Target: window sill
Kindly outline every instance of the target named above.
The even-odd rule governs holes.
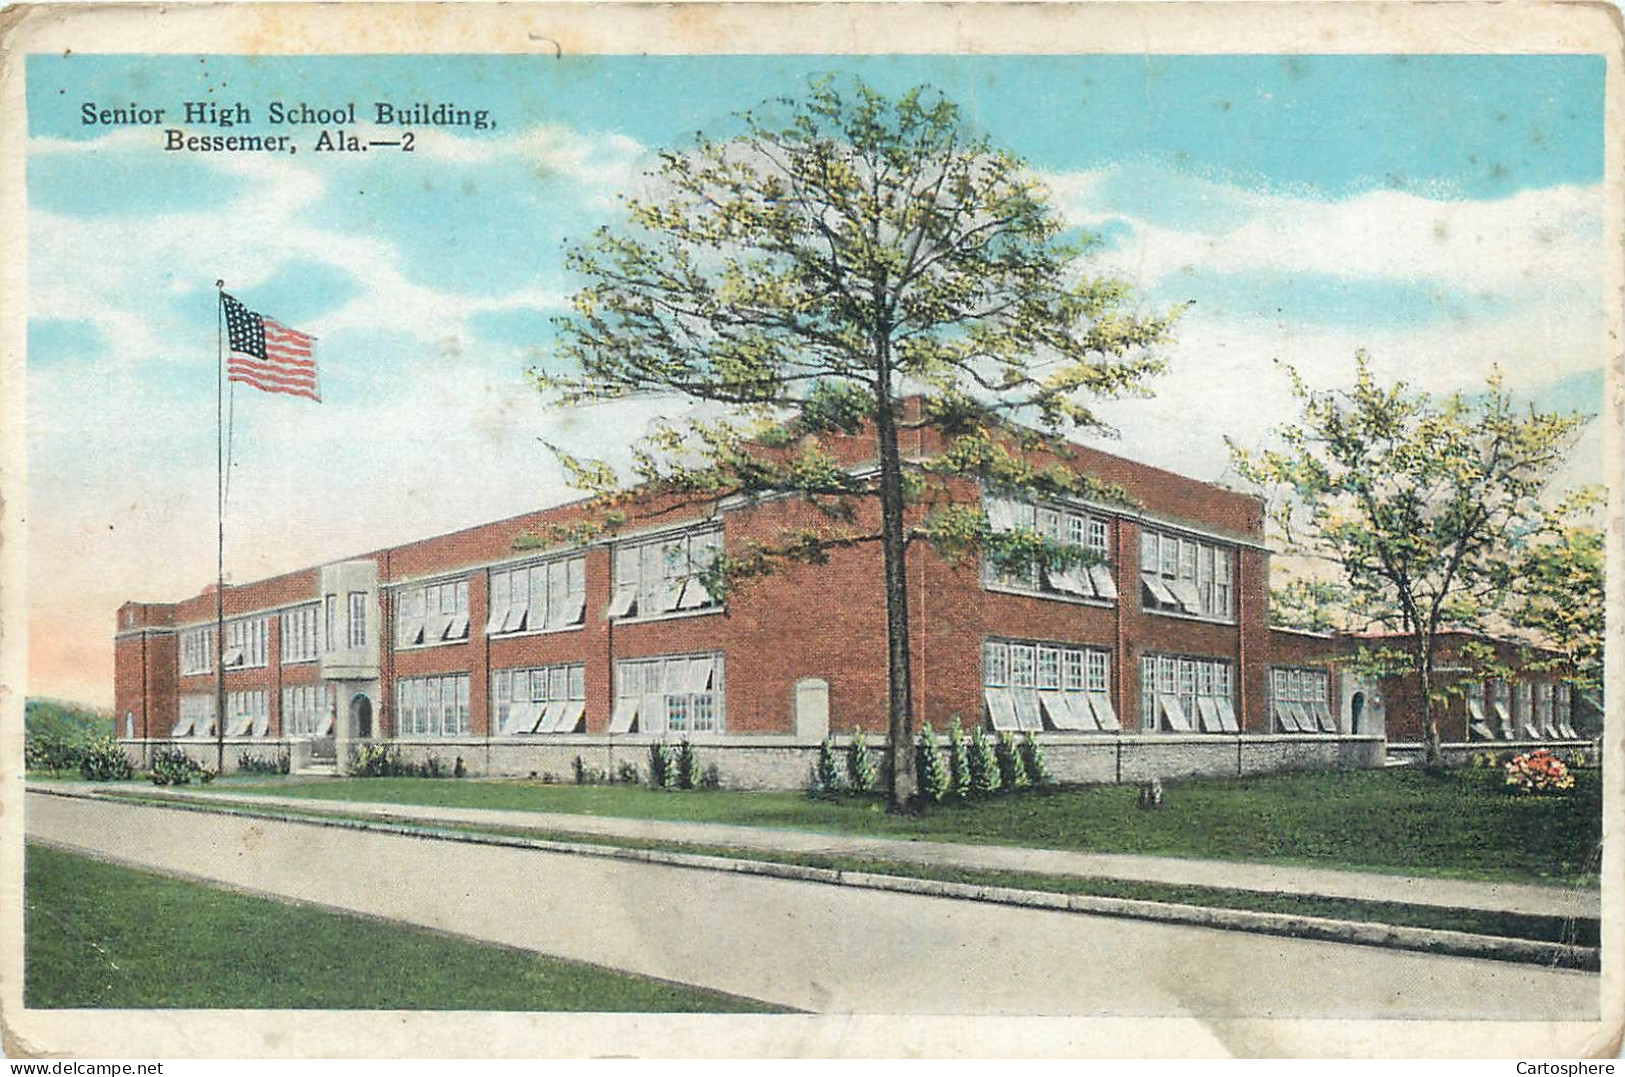
[[[726,607],[720,605],[689,610],[677,610],[654,615],[612,618],[609,623],[619,626],[652,623],[723,613]]]
[[[580,623],[553,628],[500,633],[489,633],[486,638],[493,640],[504,640],[565,633],[583,630],[586,626],[584,621]]]
[[[285,666],[315,664],[319,659],[313,656],[309,658],[291,659],[283,659],[280,664]]]
[[[1238,623],[1233,616],[1227,619],[1154,608],[1147,608],[1142,605],[1142,613],[1182,620],[1231,627],[1235,627]]]
[[[439,640],[431,642],[412,644],[401,644],[397,643],[395,648],[397,653],[402,652],[421,651],[469,643],[469,637],[461,637],[451,640]]]
[[[984,583],[983,587],[986,592],[1010,595],[1018,597],[1055,601],[1073,605],[1110,609],[1115,608],[1118,600],[1097,598],[1088,598],[1056,592],[1026,589],[994,583]]]

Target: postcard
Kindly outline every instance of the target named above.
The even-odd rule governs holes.
[[[20,7],[3,16],[3,620],[5,965],[0,1000],[9,1054],[28,1057],[1045,1056],[1612,1056],[1621,1040],[1619,782],[1621,40],[1617,12],[1600,5],[568,4]]]

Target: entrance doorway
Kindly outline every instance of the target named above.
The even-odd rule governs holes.
[[[358,693],[353,697],[350,707],[351,729],[355,738],[360,739],[370,739],[372,735],[372,710],[369,696],[363,693]]]

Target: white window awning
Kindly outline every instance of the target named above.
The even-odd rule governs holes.
[[[1043,727],[1036,690],[1024,687],[1011,690],[1018,729],[1025,731],[1041,731]]]
[[[572,592],[566,596],[565,600],[550,607],[547,628],[561,628],[580,623],[583,618],[585,599],[585,592]]]
[[[1302,732],[1309,733],[1316,732],[1316,725],[1313,718],[1302,703],[1295,701],[1287,701],[1286,706]]]
[[[1272,714],[1278,726],[1288,731],[1299,731],[1299,726],[1296,718],[1291,712],[1286,701],[1277,699],[1272,704]]]
[[[1059,691],[1046,689],[1037,692],[1041,712],[1055,729],[1072,730],[1094,728],[1094,722],[1086,703],[1077,697],[1069,697]],[[1083,703],[1081,715],[1075,703]]]
[[[223,663],[225,667],[230,668],[243,665],[245,661],[245,652],[242,646],[228,647],[225,653]]]
[[[1578,739],[1579,735],[1570,723],[1566,722],[1560,722],[1558,726],[1559,730],[1565,738],[1572,739]]]
[[[1164,694],[1158,696],[1158,702],[1161,713],[1170,727],[1176,731],[1189,732],[1193,731],[1191,720],[1184,712],[1177,697],[1173,695]]]
[[[505,633],[521,631],[525,629],[529,611],[528,604],[523,602],[512,602],[505,610],[499,631]]]
[[[1484,740],[1491,740],[1495,739],[1493,734],[1488,725],[1481,720],[1475,720],[1471,722],[1469,727],[1472,734]]]
[[[1231,700],[1228,696],[1220,696],[1215,700],[1219,715],[1222,729],[1227,732],[1239,732],[1239,727]]]
[[[1200,602],[1197,590],[1194,582],[1186,580],[1166,581],[1166,588],[1185,612],[1196,614],[1200,612]]]
[[[442,636],[443,640],[454,640],[467,638],[469,630],[469,614],[465,611],[460,611],[454,615],[448,624]]]
[[[1202,730],[1206,732],[1215,733],[1223,731],[1222,723],[1219,717],[1217,707],[1213,699],[1208,697],[1198,697],[1197,702],[1197,708]]]
[[[195,723],[195,716],[190,715],[183,712],[172,729],[170,735],[172,737],[182,737],[190,734]]]
[[[532,702],[528,700],[515,700],[510,706],[508,718],[501,729],[501,734],[509,736],[530,732],[540,718],[544,705]]]
[[[575,732],[584,714],[585,700],[563,700],[550,705],[549,710],[553,720],[543,731],[562,734]]]
[[[1337,733],[1336,723],[1325,700],[1317,699],[1309,706],[1313,716],[1322,731],[1330,733]]]
[[[617,702],[608,731],[612,734],[629,733],[638,715],[641,697],[637,695],[621,696]]]
[[[1097,596],[1103,599],[1114,600],[1118,599],[1118,592],[1109,566],[1104,564],[1096,564],[1088,567],[1088,574],[1093,588]]]
[[[637,583],[633,581],[620,584],[613,595],[608,611],[608,616],[612,618],[619,618],[632,616],[636,609],[638,590]]]
[[[1160,605],[1180,606],[1183,605],[1160,577],[1148,574],[1141,574],[1142,586],[1153,602]]]
[[[253,716],[245,713],[234,716],[226,727],[225,735],[231,737],[243,736],[247,734],[253,722]]]
[[[996,730],[1015,730],[1019,728],[1016,713],[1014,700],[1011,690],[1007,688],[984,688],[984,696],[990,721]]]
[[[714,665],[714,660],[709,657],[690,659],[686,672],[684,690],[691,694],[701,694],[711,690]]]
[[[711,597],[702,580],[697,577],[690,577],[684,582],[676,607],[683,610],[701,608],[711,601]]]
[[[251,734],[254,737],[263,737],[267,735],[269,727],[269,715],[268,710],[263,710],[255,716],[252,723]]]
[[[1091,706],[1096,720],[1102,731],[1119,731],[1121,727],[1112,705],[1109,695],[1104,692],[1090,692],[1085,694]]]

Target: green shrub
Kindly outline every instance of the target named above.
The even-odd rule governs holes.
[[[1031,731],[1023,733],[1020,743],[1020,748],[1028,779],[1033,786],[1041,786],[1051,784],[1054,780],[1048,769],[1042,745]]]
[[[938,749],[935,735],[930,723],[925,723],[922,729],[919,748],[916,759],[918,788],[921,798],[932,803],[940,803],[949,792],[949,780]]]
[[[101,736],[93,739],[83,746],[79,763],[80,774],[87,781],[117,781],[128,780],[133,777],[133,769],[125,752],[111,737]]]
[[[650,772],[650,784],[652,788],[668,789],[673,787],[676,778],[675,767],[671,748],[664,740],[650,744],[649,754]]]
[[[968,797],[971,791],[967,745],[959,719],[956,715],[950,722],[948,732],[949,754],[949,795],[961,799]]]
[[[1024,760],[1013,734],[1008,731],[999,732],[994,745],[995,757],[1000,777],[1000,786],[1003,792],[1012,792],[1028,786],[1028,780]]]
[[[678,787],[685,790],[695,788],[699,777],[699,766],[696,752],[689,740],[685,737],[678,746],[676,757],[676,782]]]
[[[972,732],[967,750],[967,764],[969,787],[968,793],[972,797],[985,797],[998,792],[1000,787],[1000,773],[993,749],[979,724]]]
[[[453,771],[453,776],[460,779],[466,777],[467,773],[465,762],[462,756],[458,755],[455,760]]]
[[[861,729],[855,726],[849,744],[846,769],[850,787],[855,793],[866,793],[872,791],[875,785],[876,773],[872,754]]]
[[[838,795],[840,788],[840,772],[836,761],[834,745],[830,736],[826,735],[820,743],[819,754],[814,768],[812,790],[815,795],[830,796]]]
[[[447,777],[449,773],[438,756],[431,753],[420,768],[411,768],[417,770],[417,776],[429,778],[442,778]],[[413,776],[409,772],[406,776]]]
[[[32,771],[80,771],[87,745],[109,737],[109,724],[107,719],[74,706],[46,700],[26,700],[25,705],[25,768]]]
[[[352,749],[347,769],[350,775],[360,777],[379,777],[398,776],[401,772],[401,766],[396,749],[391,745],[376,743],[368,743]]]
[[[239,755],[237,768],[240,773],[263,774],[290,774],[291,764],[290,753],[285,749],[275,754],[260,755],[250,750],[245,750]]]
[[[641,782],[641,774],[636,764],[629,761],[624,761],[618,765],[617,778],[621,783],[636,785]]]
[[[194,779],[203,785],[213,781],[215,772],[204,767],[180,749],[171,747],[158,750],[154,756],[149,777],[156,785],[187,785]]]
[[[714,762],[705,768],[700,778],[699,787],[703,789],[717,789],[721,787],[720,771]]]

